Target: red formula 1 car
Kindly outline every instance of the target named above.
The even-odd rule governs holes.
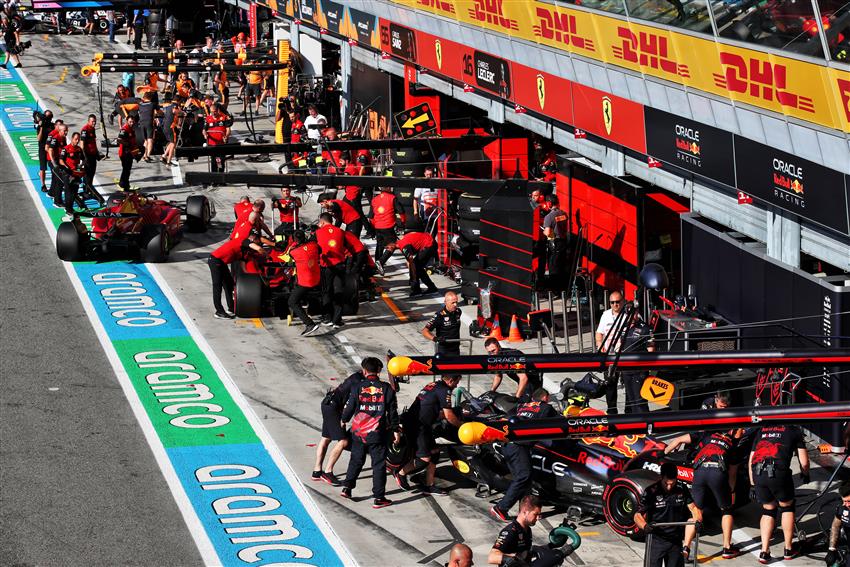
[[[194,232],[205,232],[215,214],[214,207],[206,197],[201,195],[189,196],[184,204],[161,200],[154,196],[134,192],[124,195],[117,195],[110,198],[105,208],[91,212],[75,213],[73,220],[61,223],[57,229],[56,246],[58,257],[66,262],[84,260],[96,254],[106,254],[113,250],[138,252],[142,262],[162,262],[166,260],[170,251],[182,238],[184,229]],[[90,227],[82,220],[91,218]]]

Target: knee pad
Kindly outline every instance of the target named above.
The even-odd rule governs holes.
[[[762,516],[766,516],[774,519],[775,521],[777,509],[769,509],[763,506],[762,509]]]
[[[778,507],[780,514],[790,513],[794,513],[796,508],[794,503],[793,501],[790,505],[786,506],[785,506],[780,503]]]

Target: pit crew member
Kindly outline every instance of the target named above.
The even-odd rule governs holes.
[[[501,530],[488,556],[488,565],[498,565],[507,567],[511,565],[520,566],[531,564],[532,539],[531,529],[536,523],[542,509],[539,499],[533,495],[526,495],[521,501],[517,518],[513,520]]]
[[[835,515],[830,531],[829,542],[829,549],[825,559],[826,567],[831,567],[839,561],[838,547],[839,537],[843,531],[845,543],[850,542],[850,482],[846,481],[840,486],[839,491],[842,501],[836,508]],[[850,552],[846,552],[845,563],[845,567],[850,567]]]
[[[677,465],[668,462],[661,465],[661,477],[659,481],[649,486],[642,496],[634,519],[638,528],[644,532],[653,534],[652,544],[648,552],[650,556],[648,562],[649,567],[683,567],[690,554],[690,546],[696,532],[695,526],[654,526],[654,523],[686,522],[692,519],[696,522],[702,522],[702,514],[693,501],[689,489],[677,480]]]
[[[213,293],[213,302],[215,309],[214,317],[220,319],[235,319],[233,294],[234,283],[229,269],[229,265],[244,258],[245,253],[251,250],[263,254],[263,249],[258,243],[259,234],[253,230],[245,239],[232,239],[227,241],[212,252],[208,260],[211,274]],[[224,292],[227,305],[227,312],[223,307],[221,301],[222,289]]]
[[[368,215],[375,232],[376,241],[375,256],[376,263],[382,257],[386,244],[396,241],[395,226],[404,226],[406,222],[406,215],[402,206],[393,193],[390,187],[381,187],[379,194],[372,199],[370,211]]]
[[[507,372],[508,377],[517,382],[516,397],[523,401],[529,401],[523,399],[524,395],[542,387],[542,378],[539,373],[533,373],[530,375],[525,372]],[[502,347],[499,341],[494,337],[490,337],[485,340],[484,345],[485,349],[490,356],[524,356],[524,353],[517,349],[507,348]],[[504,375],[500,372],[494,375],[491,386],[491,391],[495,391],[499,388]]]
[[[425,468],[425,483],[422,489],[424,493],[434,495],[447,495],[446,491],[435,485],[435,473],[440,451],[436,444],[433,428],[441,419],[445,419],[450,425],[458,428],[463,424],[452,409],[452,392],[462,378],[458,375],[443,375],[440,380],[428,384],[421,390],[412,404],[403,417],[403,428],[409,442],[415,443],[415,458],[394,474],[397,484],[404,490],[410,490],[409,477]]]
[[[297,196],[292,197],[292,191],[290,187],[285,186],[280,188],[281,197],[272,200],[272,208],[279,212],[279,225],[274,229],[275,239],[281,238],[290,233],[298,227],[298,218],[300,209],[303,205],[302,200]]]
[[[436,354],[444,356],[460,356],[460,330],[462,313],[458,306],[458,297],[455,292],[449,291],[444,295],[444,306],[429,321],[422,330],[421,334],[430,341],[436,343]]]
[[[65,209],[68,214],[72,215],[74,211],[74,203],[79,187],[79,183],[86,176],[83,150],[79,147],[80,138],[80,134],[76,132],[72,134],[70,143],[63,148],[60,153],[59,167],[62,169],[64,190],[63,199]]]
[[[749,460],[750,481],[758,500],[762,505],[763,510],[760,523],[762,544],[762,550],[759,556],[759,563],[766,564],[771,563],[770,542],[775,526],[776,519],[777,501],[784,537],[784,560],[791,560],[799,553],[792,543],[794,533],[795,501],[795,489],[790,466],[793,455],[796,451],[800,463],[802,484],[809,483],[809,459],[800,429],[795,426],[782,425],[762,427],[755,436],[753,447]]]
[[[426,266],[437,253],[437,244],[432,235],[425,232],[409,232],[400,239],[394,243],[387,244],[383,255],[377,264],[379,272],[383,273],[383,267],[395,250],[400,249],[408,262],[410,278],[409,283],[409,297],[412,298],[421,295],[423,291],[420,286],[420,281],[426,285],[425,293],[436,293],[440,291],[428,275]]]
[[[136,115],[132,114],[127,117],[125,123],[118,135],[118,152],[122,167],[122,170],[118,186],[125,191],[130,191],[130,178],[133,162],[141,159],[141,151],[138,147],[135,133]]]
[[[82,128],[80,134],[85,161],[85,181],[88,186],[93,187],[94,183],[94,178],[97,167],[97,162],[104,157],[99,151],[97,144],[97,135],[96,131],[97,119],[94,114],[90,114],[86,123]]]
[[[365,379],[360,381],[353,387],[341,416],[343,422],[351,421],[351,455],[341,496],[350,499],[358,477],[365,463],[366,453],[369,452],[372,468],[372,480],[373,508],[378,509],[393,504],[385,497],[387,440],[388,433],[392,433],[396,444],[400,442],[399,419],[395,392],[389,383],[380,380],[378,374],[384,365],[378,361],[378,371],[368,370]]]

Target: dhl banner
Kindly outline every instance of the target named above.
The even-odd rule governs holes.
[[[392,0],[398,4],[455,19],[461,22],[543,45],[553,47],[765,109],[850,133],[850,73],[809,62],[728,45],[689,35],[538,0],[518,2],[499,0]]]

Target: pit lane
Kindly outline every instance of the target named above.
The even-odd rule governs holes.
[[[219,212],[208,234],[189,234],[158,270],[246,398],[301,479],[308,479],[321,423],[317,405],[324,393],[355,369],[360,358],[371,354],[383,359],[387,347],[399,353],[427,354],[428,344],[418,335],[422,325],[438,306],[438,297],[407,301],[405,275],[396,263],[383,284],[390,299],[407,321],[403,323],[384,300],[362,305],[359,316],[348,318],[344,329],[309,339],[299,337],[301,328],[276,319],[224,321],[213,319],[206,256],[229,232],[233,204],[240,195],[271,196],[272,191],[222,186],[207,192]],[[388,497],[396,501],[390,509],[371,510],[367,468],[350,503],[338,497],[339,489],[305,481],[308,492],[361,565],[388,565],[443,564],[447,549],[458,540],[472,546],[479,564],[483,562],[500,526],[486,515],[492,499],[476,499],[473,487],[444,463],[438,472],[441,485],[450,491],[446,498],[399,492],[389,480]],[[102,38],[36,36],[25,60],[25,72],[48,104],[75,129],[96,106],[91,85],[79,75],[79,66],[88,63],[89,53],[110,49]],[[633,565],[643,559],[642,545],[617,536],[601,522],[582,523],[583,547],[566,562],[576,564]],[[171,186],[176,172],[157,163],[136,165],[131,183],[167,199],[183,200],[194,188]],[[736,541],[750,551],[758,546],[758,512],[750,505],[737,516]],[[720,550],[717,522],[708,525],[708,535],[700,540],[700,553],[710,562]],[[278,164],[249,164],[238,160],[230,163],[230,171],[276,171]],[[114,157],[100,164],[100,181],[109,184],[119,171]],[[417,379],[401,389],[400,406],[408,404],[425,380]],[[472,378],[472,393],[486,391],[489,377]],[[548,510],[542,527],[559,524],[562,514]],[[827,477],[825,470],[814,467],[812,488]],[[181,164],[182,170],[206,170],[205,162]],[[238,137],[246,134],[244,119],[237,119],[234,131]],[[317,211],[313,197],[305,210],[307,217],[315,218]],[[814,558],[799,558],[789,565],[812,565],[818,563]],[[755,559],[746,555],[729,564],[751,564]],[[452,283],[441,276],[434,280],[443,289]],[[81,372],[87,367],[82,359],[70,363]],[[541,542],[546,531],[537,527],[534,540]],[[519,348],[535,353],[536,343],[526,343]],[[272,126],[267,119],[257,126],[267,132]],[[107,75],[108,93],[117,79]],[[71,69],[64,81],[58,81],[66,67]],[[474,307],[465,307],[466,316],[474,316]],[[45,324],[47,319],[36,313],[35,318]],[[344,471],[345,457],[336,472]],[[37,238],[48,238],[39,229]]]

